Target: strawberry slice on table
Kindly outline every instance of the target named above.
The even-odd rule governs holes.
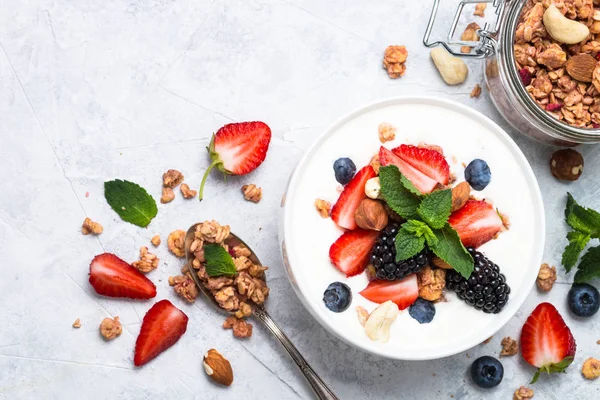
[[[549,374],[556,372],[565,372],[566,368],[572,363],[576,350],[576,344],[573,335],[556,308],[552,304],[544,302],[538,305],[533,311],[526,321],[522,329],[520,340],[521,353],[525,361],[538,369],[532,380],[533,384],[539,377],[540,373],[545,372]]]
[[[90,271],[89,282],[98,294],[110,297],[121,297],[137,299],[148,299],[156,296],[156,286],[143,274],[126,262],[115,255],[110,253],[104,253],[94,257],[90,265]]]
[[[347,231],[334,242],[331,246],[329,252],[330,259],[336,268],[342,272],[348,277],[359,274],[364,271],[368,263],[370,253],[379,235],[379,232],[369,230],[357,229],[353,231]]]
[[[406,162],[430,178],[443,185],[447,185],[450,178],[450,168],[444,156],[438,151],[426,148],[403,144],[396,148],[392,149],[392,152]]]
[[[381,146],[379,154],[379,159],[381,166],[393,165],[397,166],[400,172],[408,179],[409,179],[418,190],[423,193],[430,193],[437,186],[438,182],[423,173],[396,155],[391,151]]]
[[[202,180],[199,192],[199,200],[203,199],[203,188],[210,171],[215,167],[225,174],[238,175],[244,175],[254,170],[264,161],[271,139],[271,129],[263,122],[255,121],[251,122],[231,123],[224,126],[215,133],[212,138],[209,147],[207,147],[212,162],[206,171]]]
[[[187,315],[177,308],[168,300],[161,300],[153,305],[148,311],[144,317],[136,343],[135,347],[134,366],[142,366],[176,343],[179,339],[186,331],[188,320]]]
[[[396,304],[400,310],[404,310],[415,302],[419,295],[418,283],[416,274],[412,274],[401,280],[395,281],[374,280],[370,282],[364,290],[360,292],[362,296],[371,301],[380,304],[390,300]]]
[[[354,218],[354,214],[361,201],[367,197],[365,193],[365,185],[368,180],[376,176],[375,171],[372,166],[367,165],[356,173],[350,182],[345,186],[336,203],[331,210],[331,218],[337,225],[343,228],[352,230],[358,228]]]
[[[482,200],[468,200],[463,207],[450,215],[448,222],[457,232],[464,246],[476,248],[489,241],[495,237],[502,228],[503,224],[502,220],[492,205]]]

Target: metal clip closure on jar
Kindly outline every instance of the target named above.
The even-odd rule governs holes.
[[[434,0],[434,4],[423,40],[424,45],[429,48],[442,45],[447,51],[456,56],[471,58],[486,58],[494,53],[496,46],[494,38],[501,24],[501,18],[505,4],[504,0],[462,0],[459,4],[449,31],[447,37],[446,41],[440,41],[430,42],[431,32],[433,28],[438,11],[440,0]],[[466,41],[454,39],[457,27],[465,5],[491,2],[495,10],[496,20],[492,27],[487,21],[482,29],[477,30],[479,41]],[[467,46],[473,48],[472,52],[466,53],[455,50],[453,46]]]

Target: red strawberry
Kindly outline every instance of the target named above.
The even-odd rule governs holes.
[[[447,185],[449,181],[450,175],[449,165],[444,157],[440,152],[433,150],[404,144],[392,150],[392,152],[421,172],[442,185]]]
[[[482,200],[468,200],[463,207],[450,215],[448,222],[457,232],[464,246],[476,248],[487,242],[496,236],[503,226],[502,220],[492,205]]]
[[[161,300],[153,305],[148,311],[144,317],[136,343],[134,361],[134,366],[142,366],[176,343],[179,339],[186,331],[188,320],[187,315],[177,308],[168,300]]]
[[[352,230],[358,228],[354,219],[354,214],[361,201],[367,197],[365,193],[365,185],[368,180],[376,176],[374,169],[369,165],[367,165],[356,173],[356,174],[349,183],[345,186],[336,203],[333,207],[331,213],[331,218],[340,227]]]
[[[389,300],[393,301],[398,306],[400,310],[404,310],[415,302],[419,295],[418,283],[416,274],[412,274],[407,277],[398,281],[389,281],[377,280],[371,281],[368,285],[360,294],[367,299],[373,302],[381,304]]]
[[[199,194],[199,199],[202,200],[203,196],[203,189],[206,179],[212,168],[216,166],[219,170],[226,174],[239,175],[244,175],[254,170],[264,161],[271,139],[271,130],[265,123],[256,121],[257,122],[245,122],[228,124],[219,129],[213,136],[208,149],[212,162],[205,173],[201,183]]]
[[[89,282],[98,294],[110,297],[122,297],[138,299],[148,299],[156,296],[156,287],[149,279],[129,264],[115,255],[110,253],[104,253],[94,257],[90,265],[90,271]]]
[[[379,154],[379,161],[382,166],[393,165],[397,166],[400,171],[406,178],[410,180],[417,189],[423,193],[430,193],[437,186],[438,182],[429,177],[396,155],[391,151],[381,146]]]
[[[573,335],[556,308],[551,303],[541,303],[534,310],[528,318],[523,326],[520,339],[521,353],[525,361],[539,369],[534,376],[532,382],[533,383],[538,379],[541,372],[551,373],[556,372],[564,372],[573,360],[576,350],[576,344]]]
[[[332,244],[329,251],[329,257],[337,269],[346,274],[348,277],[356,275],[364,271],[369,259],[369,255],[379,235],[379,232],[369,230],[357,229],[353,231],[347,231]]]

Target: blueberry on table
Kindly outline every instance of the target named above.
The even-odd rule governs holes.
[[[502,363],[494,357],[488,356],[482,356],[474,361],[471,367],[471,376],[474,383],[480,387],[485,388],[491,388],[497,386],[502,381],[504,369]]]
[[[334,163],[333,167],[336,179],[340,184],[345,185],[353,178],[356,172],[356,167],[353,161],[349,158],[338,158]]]
[[[572,313],[581,317],[589,317],[597,313],[600,306],[600,295],[598,290],[593,286],[584,282],[583,284],[574,284],[568,294],[568,306]]]
[[[491,177],[491,172],[489,167],[487,163],[480,159],[475,159],[469,163],[464,172],[465,179],[473,189],[478,191],[482,190],[490,183]]]
[[[434,304],[432,302],[419,298],[409,307],[409,314],[413,319],[417,320],[420,324],[429,323],[433,320],[436,312]]]
[[[346,310],[349,306],[351,302],[352,297],[351,290],[346,284],[339,282],[332,282],[324,292],[323,300],[326,307],[330,310],[334,312],[342,312]]]

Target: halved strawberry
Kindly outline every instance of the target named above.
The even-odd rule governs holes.
[[[208,149],[212,162],[206,171],[201,183],[199,194],[199,199],[202,200],[203,196],[203,189],[206,179],[213,167],[217,167],[220,171],[226,174],[241,175],[247,174],[255,169],[264,161],[271,139],[271,130],[265,123],[256,121],[254,122],[245,122],[228,124],[219,129],[213,136]]]
[[[349,277],[363,272],[368,263],[370,253],[379,235],[379,232],[369,230],[357,229],[353,231],[347,231],[332,244],[329,251],[329,257],[337,269],[344,273]]]
[[[187,315],[177,308],[168,300],[161,300],[153,305],[148,311],[144,317],[136,343],[135,347],[134,366],[140,366],[145,364],[176,343],[179,339],[186,331],[188,320]]]
[[[406,178],[410,180],[417,189],[423,193],[430,193],[437,186],[438,182],[423,173],[396,155],[392,151],[380,146],[379,159],[381,166],[393,165],[397,166],[400,171]]]
[[[502,220],[492,205],[482,200],[468,200],[463,207],[450,215],[448,222],[457,232],[464,246],[476,248],[487,242],[496,236],[503,226]]]
[[[564,372],[573,360],[576,350],[576,344],[573,335],[556,308],[551,303],[540,303],[533,311],[526,321],[522,329],[520,340],[521,353],[525,361],[538,369],[532,380],[532,384],[538,379],[541,372],[551,373],[556,372]]]
[[[356,174],[349,183],[345,186],[336,203],[331,210],[331,218],[340,227],[352,230],[358,228],[354,219],[354,214],[361,201],[367,197],[365,193],[365,185],[368,180],[376,176],[376,174],[372,166],[367,165],[356,173]]]
[[[442,185],[447,185],[450,177],[450,168],[444,156],[436,150],[404,144],[396,148],[392,149],[392,152],[421,172]]]
[[[123,297],[137,299],[148,299],[156,296],[156,286],[143,274],[126,262],[115,255],[110,253],[104,253],[94,257],[90,265],[90,271],[89,282],[98,294],[111,297]]]
[[[380,304],[390,300],[396,304],[399,308],[401,310],[405,309],[415,302],[419,295],[418,283],[416,274],[412,274],[401,280],[397,281],[389,281],[377,280],[371,281],[368,285],[360,294],[367,299],[373,302]]]

